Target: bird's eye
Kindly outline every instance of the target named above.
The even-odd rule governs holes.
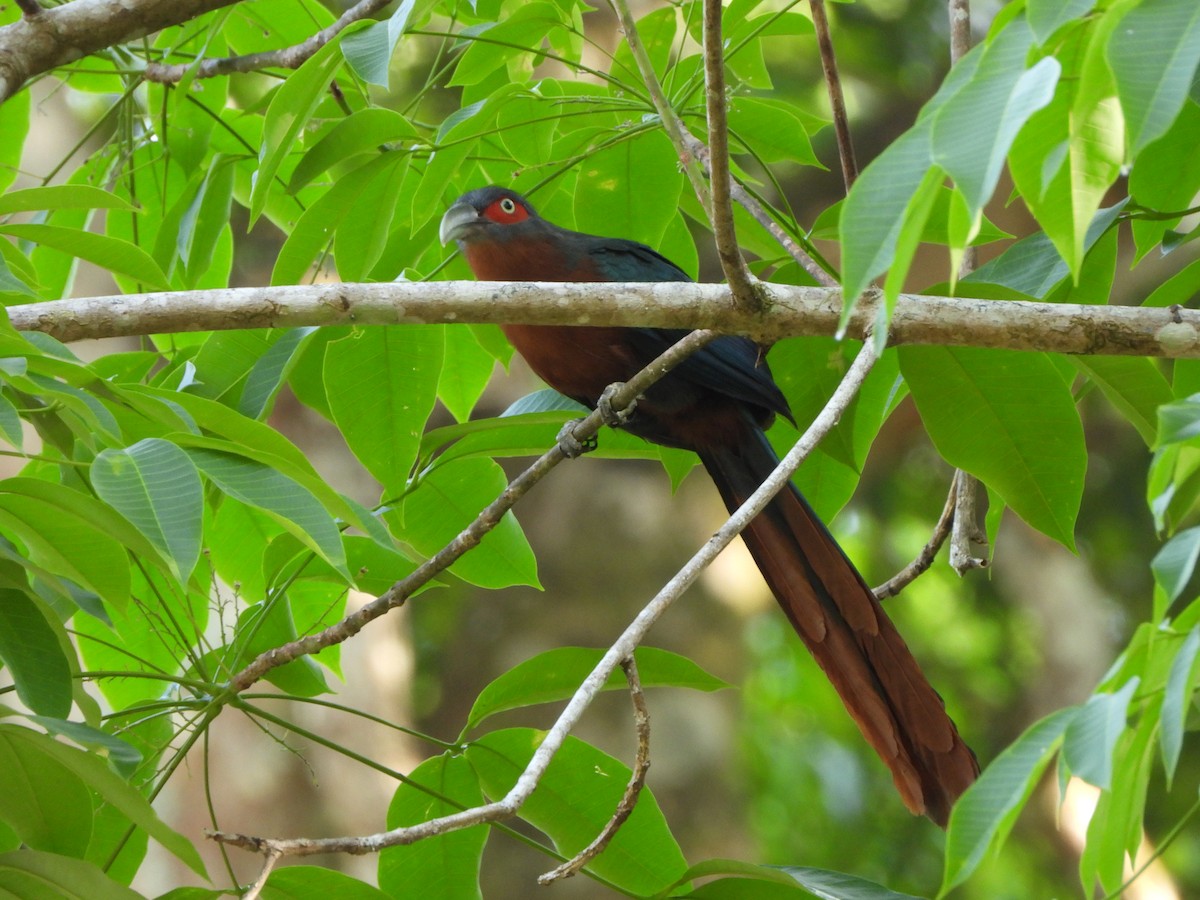
[[[516,203],[510,198],[505,197],[499,201],[499,205],[502,212],[511,216],[516,210]]]

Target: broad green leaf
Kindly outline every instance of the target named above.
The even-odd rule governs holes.
[[[342,51],[349,65],[359,77],[371,84],[387,88],[390,62],[396,46],[405,31],[410,17],[416,4],[416,0],[402,0],[388,19],[372,23],[358,30],[348,30],[342,42]]]
[[[498,22],[464,31],[462,36],[470,39],[470,44],[457,63],[450,85],[474,85],[479,83],[495,70],[521,54],[541,56],[541,44],[551,31],[559,30],[566,24],[561,10],[556,4],[537,0],[521,4],[507,14]]]
[[[272,871],[261,894],[262,900],[389,900],[391,896],[370,885],[341,872],[319,866],[289,866]]]
[[[1189,440],[1200,435],[1200,392],[1178,401],[1160,406],[1158,410],[1158,437],[1156,446],[1161,447]]]
[[[381,145],[396,141],[417,141],[417,131],[407,118],[393,110],[377,107],[369,107],[357,111],[337,124],[304,155],[293,171],[288,186],[289,192],[295,193],[326,171],[341,164],[358,153],[379,152]],[[343,50],[348,49],[343,41]]]
[[[91,516],[88,512],[103,506],[87,496],[61,486],[29,479],[10,479],[0,483],[0,526],[19,539],[34,562],[88,589],[118,607],[123,606],[129,597],[129,561],[125,550],[103,523],[104,518]],[[119,518],[109,510],[108,518]]]
[[[46,745],[56,743],[50,738],[32,730],[11,725],[0,725],[0,820],[6,822],[29,848],[82,858],[91,837],[93,813],[92,802],[87,786],[75,772],[46,751]]]
[[[1157,286],[1143,302],[1145,307],[1164,307],[1174,305],[1187,305],[1200,291],[1200,260],[1195,260]]]
[[[299,636],[293,617],[290,597],[278,593],[269,600],[247,608],[239,618],[234,641],[236,656],[226,662],[228,670],[238,670],[263,653],[296,640]],[[304,655],[284,665],[273,668],[264,675],[265,679],[291,696],[314,697],[328,692],[329,688],[319,666],[311,655]]]
[[[29,127],[31,103],[29,91],[19,91],[0,105],[0,133],[5,134],[5,140],[0,142],[0,192],[7,188],[15,179],[20,170],[22,153]]]
[[[1007,747],[981,774],[979,779],[958,801],[952,811],[946,842],[944,875],[939,897],[962,883],[977,869],[989,851],[999,848],[1012,828],[1018,812],[1039,781],[1062,736],[1078,711],[1076,706],[1056,711],[1028,728],[1017,741]]]
[[[187,454],[176,445],[162,439],[145,439],[125,449],[106,449],[97,456],[92,465],[92,482],[100,498],[116,509],[158,548],[170,562],[173,574],[185,584],[199,559],[204,501],[201,481],[195,467]]]
[[[1067,264],[1070,273],[1077,275],[1084,255],[1085,234],[1108,189],[1117,178],[1124,160],[1123,124],[1115,86],[1103,51],[1113,24],[1110,17],[1097,17],[1071,33],[1070,41],[1055,55],[1064,68],[1054,100],[1029,119],[1009,152],[1009,167],[1021,196]]]
[[[254,175],[249,201],[250,223],[254,223],[265,209],[268,194],[285,157],[293,151],[297,138],[319,105],[330,82],[343,62],[338,39],[334,38],[324,45],[283,82],[275,92],[265,115],[258,167]]]
[[[938,451],[951,465],[968,471],[980,478],[1029,524],[1069,547],[1074,547],[1074,524],[1081,500],[1087,456],[1079,415],[1067,384],[1049,357],[1038,354],[958,348],[909,346],[900,348],[900,366],[924,423]]]
[[[61,897],[77,900],[143,900],[142,895],[112,879],[93,863],[52,853],[23,849],[0,855],[0,891],[9,897],[33,900],[56,900]]]
[[[548,835],[558,851],[568,858],[587,846],[601,831],[612,816],[632,773],[623,763],[573,737],[568,737],[550,764],[538,786],[519,813],[520,817]],[[651,895],[675,882],[688,867],[651,791],[644,788],[633,811],[603,852],[588,864],[588,869],[612,883],[618,890],[641,896]],[[514,728],[490,733],[467,747],[466,756],[487,796],[495,801],[510,791],[545,735],[532,729]]]
[[[299,283],[318,256],[331,242],[339,225],[354,211],[364,192],[404,161],[403,155],[396,152],[388,152],[343,175],[302,214],[279,252],[271,278],[272,285]]]
[[[104,731],[81,722],[75,722],[59,718],[53,718],[43,715],[32,715],[30,720],[42,726],[52,733],[66,737],[78,744],[101,752],[124,778],[132,778],[138,765],[144,760],[143,754],[131,744]]]
[[[176,251],[186,273],[185,281],[188,287],[195,288],[201,285],[204,275],[212,270],[218,243],[223,233],[228,231],[234,183],[234,164],[218,155],[212,161],[192,201],[182,213],[176,239]]]
[[[708,883],[722,886],[709,892],[710,897],[734,897],[741,896],[728,891],[738,888],[749,890],[753,882],[790,889],[777,895],[782,896],[794,895],[797,889],[795,880],[784,868],[757,864],[731,859],[716,858],[705,860],[689,867],[671,888],[683,887],[693,880],[721,875],[738,877]],[[695,896],[698,892],[692,891],[690,895]]]
[[[787,160],[810,166],[824,167],[814,153],[809,136],[800,117],[794,111],[794,105],[786,101],[767,98],[736,96],[730,102],[728,114],[731,133],[760,159],[769,163]]]
[[[444,356],[437,388],[438,397],[459,423],[467,421],[491,379],[495,364],[494,357],[482,347],[469,327],[461,325],[452,325],[444,327]]]
[[[931,140],[933,162],[953,178],[957,189],[966,200],[970,220],[976,228],[984,206],[993,194],[1010,148],[1018,133],[1031,116],[1050,102],[1061,71],[1058,61],[1048,56],[1027,69],[1026,57],[1030,41],[1030,33],[1013,22],[987,45],[971,81],[945,103],[933,117]]]
[[[100,757],[71,747],[28,729],[0,724],[0,744],[9,747],[14,752],[28,754],[36,751],[67,769],[106,802],[115,807],[134,824],[143,830],[196,873],[205,878],[205,867],[191,842],[161,821],[149,803],[139,792],[113,772]]]
[[[27,240],[87,261],[117,274],[126,276],[154,290],[169,290],[168,279],[153,258],[139,247],[125,241],[80,229],[53,225],[31,224],[0,224],[0,233]]]
[[[1191,579],[1200,556],[1200,527],[1192,527],[1176,534],[1160,550],[1151,562],[1151,569],[1154,574],[1155,581],[1167,595],[1168,602],[1173,603],[1180,595]]]
[[[400,195],[406,184],[409,156],[394,152],[385,157],[393,164],[385,167],[361,195],[352,215],[347,217],[336,230],[334,241],[334,257],[339,277],[344,281],[354,282],[372,280],[369,276],[383,254],[393,230],[393,221],[399,206]],[[389,277],[395,276],[396,272],[391,271]]]
[[[1114,747],[1124,731],[1130,701],[1140,681],[1134,676],[1116,693],[1095,694],[1078,710],[1065,731],[1062,750],[1064,761],[1074,775],[1105,791],[1112,786]]]
[[[78,184],[68,184],[37,187],[12,191],[0,195],[0,215],[21,211],[39,211],[63,208],[96,209],[119,209],[136,213],[137,207],[113,193],[90,185]]]
[[[238,411],[251,418],[258,419],[265,418],[272,408],[275,398],[282,387],[306,339],[318,330],[313,325],[284,330],[278,337],[257,359],[247,374],[238,405]]]
[[[1192,152],[1200,142],[1200,106],[1189,99],[1184,105],[1175,121],[1165,134],[1145,147],[1140,153],[1129,175],[1129,191],[1135,204],[1153,212],[1164,213],[1187,209],[1200,187],[1200,155]],[[1132,217],[1131,225],[1139,259],[1156,246],[1167,253],[1170,231],[1180,223],[1176,217],[1138,217]]]
[[[1187,98],[1200,60],[1200,6],[1190,0],[1144,0],[1122,17],[1108,46],[1108,53],[1130,138],[1130,149],[1134,155],[1169,129]]]
[[[375,478],[395,491],[409,478],[429,415],[434,407],[443,360],[444,338],[441,326],[397,326],[359,329],[328,345],[325,352],[324,375],[328,401],[334,419],[354,455]]]
[[[623,141],[589,155],[581,164],[574,200],[574,212],[577,226],[582,230],[594,233],[611,234],[657,246],[670,220],[678,216],[678,203],[685,179],[680,171],[677,156],[665,134],[653,130],[631,141]]]
[[[1148,446],[1153,447],[1156,441],[1158,422],[1158,408],[1174,399],[1172,390],[1155,361],[1145,358],[1113,356],[1071,356],[1070,361],[1100,389],[1108,400],[1134,427]]]
[[[1164,694],[1161,723],[1162,732],[1160,741],[1163,761],[1169,786],[1173,779],[1181,753],[1186,718],[1195,690],[1195,674],[1197,657],[1200,652],[1200,626],[1195,626],[1187,635],[1172,662]]]
[[[789,874],[812,895],[823,900],[920,900],[912,895],[893,891],[879,884],[845,873],[806,867],[783,866],[780,870]]]
[[[22,591],[6,587],[0,589],[0,661],[7,670],[22,703],[37,714],[64,719],[70,712],[73,692],[72,667],[64,651],[64,646],[70,646],[55,615],[38,598]]]
[[[334,520],[321,503],[308,489],[283,473],[259,462],[232,453],[187,446],[185,451],[199,470],[225,493],[242,502],[263,510],[348,578],[345,555],[340,533]]]
[[[452,540],[490,503],[507,487],[507,479],[498,464],[487,458],[457,459],[433,469],[405,496],[399,512],[387,515],[390,524],[402,519],[402,529],[393,526],[393,532],[423,555],[431,556]],[[483,587],[496,588],[520,584],[538,586],[536,562],[523,532],[510,510],[478,545],[456,561],[449,571],[469,582]]]
[[[1096,0],[1027,0],[1027,18],[1038,42],[1044,43],[1063,25],[1088,13],[1096,4]]]
[[[519,664],[494,680],[480,692],[470,712],[464,731],[469,731],[490,716],[502,711],[533,705],[569,699],[606,654],[604,650],[573,647],[563,647],[544,652]],[[642,647],[634,651],[639,678],[644,687],[661,686],[682,687],[705,691],[714,691],[729,687],[728,683],[711,675],[687,658],[658,648]],[[603,690],[629,689],[624,674],[619,669],[612,672]]]
[[[481,824],[471,828],[448,832],[410,844],[386,848],[379,856],[378,879],[381,888],[391,897],[403,896],[414,885],[437,885],[439,896],[461,900],[482,897],[479,882],[480,864],[489,829]],[[412,771],[397,789],[389,806],[386,824],[388,829],[414,825],[482,805],[482,791],[474,772],[464,757],[445,754],[425,761]]]

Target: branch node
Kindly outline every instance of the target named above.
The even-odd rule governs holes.
[[[17,5],[25,16],[29,18],[33,18],[41,13],[43,9],[37,0],[16,0]]]

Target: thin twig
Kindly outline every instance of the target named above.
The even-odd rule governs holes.
[[[574,857],[553,870],[538,877],[538,884],[547,885],[559,879],[573,876],[604,850],[634,809],[641,791],[644,786],[650,762],[650,723],[649,714],[634,658],[630,656],[620,663],[625,673],[633,704],[638,745],[631,777],[613,815],[599,835]]]
[[[844,96],[841,83],[824,0],[809,0],[818,43],[820,58],[829,97],[845,187],[848,192],[858,176],[858,170],[848,120]]]
[[[28,17],[34,17],[41,13],[43,9],[37,0],[16,0],[16,4],[21,10],[24,15]]]
[[[932,536],[913,560],[885,583],[874,589],[874,593],[880,601],[893,597],[930,567],[942,545],[950,534],[955,515],[958,480],[957,472],[951,484],[942,512],[935,526]]]
[[[255,881],[242,896],[242,900],[257,900],[260,896],[272,871],[284,854],[272,848],[266,848],[264,852],[264,860],[259,874]]]
[[[380,596],[326,629],[271,649],[259,655],[229,681],[227,689],[232,695],[244,691],[270,671],[301,657],[342,642],[356,634],[368,623],[400,605],[480,542],[496,526],[519,499],[566,457],[560,446],[555,445],[518,476],[469,525],[444,547]],[[716,337],[714,332],[696,331],[679,341],[624,384],[611,398],[613,410],[621,411],[673,367]],[[574,437],[584,443],[599,431],[603,421],[600,411],[594,411],[574,426]]]
[[[300,856],[331,852],[366,853],[415,842],[422,839],[478,824],[500,821],[515,814],[532,794],[558,750],[616,667],[638,647],[651,627],[788,482],[796,469],[841,418],[878,357],[874,341],[867,340],[822,411],[767,479],[655,596],[622,633],[583,682],[546,735],[512,789],[500,801],[371,836],[321,839],[272,839],[220,832],[209,835],[210,839],[258,852],[277,851],[284,856]]]
[[[647,91],[696,194],[706,212],[711,212],[711,198],[703,167],[688,150],[684,138],[686,130],[667,99],[647,53],[640,40],[635,21],[626,0],[610,0],[629,49],[637,65]]]
[[[708,165],[712,207],[708,210],[718,254],[725,277],[732,291],[734,304],[744,310],[751,311],[760,309],[762,305],[739,247],[734,223],[730,189],[731,185],[722,28],[722,0],[704,0],[703,15],[703,41],[708,129]]]
[[[151,61],[144,70],[145,79],[152,82],[177,83],[190,74],[196,78],[207,78],[225,74],[244,73],[269,68],[296,69],[349,25],[372,15],[387,4],[391,0],[362,0],[346,10],[336,21],[299,44],[275,50],[240,56],[206,59],[198,63],[163,64]]]

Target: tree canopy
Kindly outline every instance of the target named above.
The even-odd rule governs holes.
[[[1200,9],[1193,0],[1019,0],[969,13],[966,3],[736,0],[663,3],[591,5],[575,0],[180,0],[23,0],[0,9],[0,438],[0,695],[0,889],[26,897],[476,897],[534,890],[529,874],[575,863],[579,896],[824,897],[1131,895],[1154,878],[1199,892],[1194,799],[1200,765],[1186,753],[1197,687],[1200,421],[1200,225]],[[981,760],[983,776],[956,807],[947,834],[907,815],[781,618],[710,568],[713,509],[684,483],[696,459],[605,428],[594,456],[663,483],[611,488],[625,500],[571,493],[610,465],[588,460],[529,492],[561,459],[558,430],[588,410],[541,386],[509,396],[522,377],[497,322],[596,322],[713,327],[770,339],[769,362],[799,424],[777,421],[768,436],[781,452],[818,437],[794,480],[839,537],[878,582],[905,569],[888,604]],[[458,195],[487,183],[517,188],[558,225],[645,242],[715,289],[468,287],[466,263],[438,240],[438,219]],[[684,572],[704,604],[674,637],[649,628],[682,591],[671,576],[700,547]],[[386,699],[354,693],[388,624]],[[356,821],[355,796],[391,798]],[[297,799],[318,811],[302,822],[286,812]],[[1044,659],[1056,645],[1087,659]],[[89,335],[133,340],[76,346]]]

